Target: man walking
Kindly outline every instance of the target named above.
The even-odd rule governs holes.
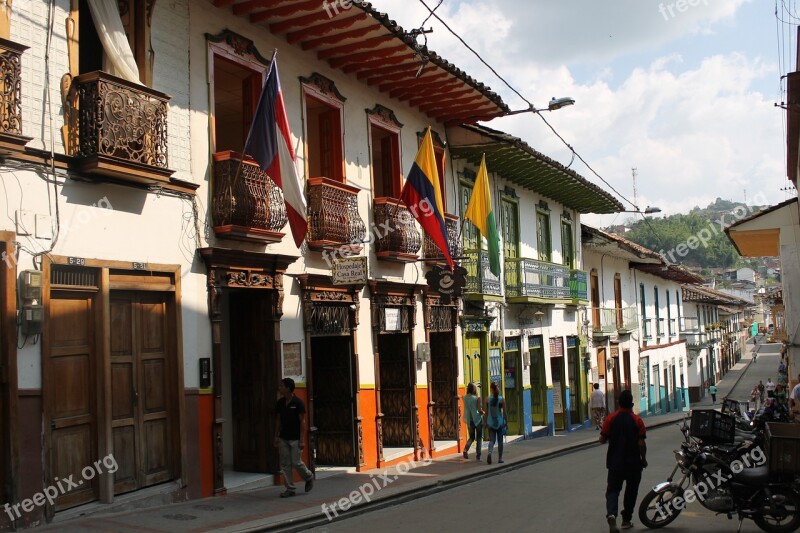
[[[603,423],[603,418],[605,414],[605,407],[606,405],[605,394],[599,390],[599,383],[594,383],[590,399],[590,405],[592,412],[594,421],[596,426],[596,430],[600,430]]]
[[[765,383],[765,388],[767,395],[768,398],[774,398],[774,394],[776,386],[776,383],[772,382],[771,378],[768,378],[768,380],[766,384]]]
[[[294,467],[305,481],[305,492],[309,492],[313,487],[313,474],[302,461],[301,452],[304,447],[306,428],[304,403],[294,395],[295,383],[291,378],[284,378],[278,385],[278,390],[281,396],[276,403],[276,435],[274,444],[279,450],[280,463],[284,478],[285,490],[279,496],[283,498],[295,496],[295,486],[293,482],[293,469]]]
[[[618,533],[616,518],[618,513],[619,497],[624,481],[625,487],[623,502],[621,529],[633,528],[632,518],[636,503],[643,468],[647,468],[646,453],[646,428],[642,419],[632,412],[633,402],[632,393],[628,390],[623,390],[619,398],[619,409],[607,417],[599,438],[599,443],[609,443],[606,460],[606,464],[608,471],[606,497],[607,520],[610,533]]]

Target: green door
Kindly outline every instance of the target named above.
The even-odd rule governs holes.
[[[528,344],[530,355],[531,402],[532,420],[534,426],[544,426],[548,425],[547,414],[547,385],[546,380],[544,351],[542,343],[542,336],[530,336],[528,339]]]
[[[506,349],[504,352],[504,395],[506,402],[509,434],[521,434],[524,432],[522,416],[522,392],[520,350],[520,337],[508,337],[506,340]]]

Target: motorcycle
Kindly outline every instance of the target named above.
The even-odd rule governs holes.
[[[674,450],[676,465],[667,479],[650,490],[639,505],[638,514],[641,523],[652,530],[664,527],[678,517],[687,504],[697,500],[706,508],[718,514],[724,514],[731,520],[735,515],[740,520],[737,532],[741,530],[744,519],[752,519],[760,529],[769,533],[780,533],[796,531],[800,526],[800,496],[797,479],[793,483],[773,482],[770,478],[765,456],[760,447],[753,448],[743,455],[724,453],[690,436],[689,429],[685,421],[681,429],[684,435],[680,450]],[[683,475],[678,481],[673,481],[678,471]]]

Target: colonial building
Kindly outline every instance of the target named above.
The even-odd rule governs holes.
[[[681,283],[701,283],[702,279],[678,266],[666,264],[659,254],[620,236],[584,225],[582,229],[585,265],[589,273],[591,306],[587,326],[591,333],[591,381],[599,383],[606,396],[609,411],[616,408],[620,391],[630,389],[634,396],[635,410],[643,416],[688,409],[687,383],[688,365],[686,343],[681,339],[679,325],[683,323],[684,310],[681,295]]]

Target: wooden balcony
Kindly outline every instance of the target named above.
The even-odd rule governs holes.
[[[400,200],[392,198],[374,198],[373,203],[373,213],[377,236],[375,241],[376,249],[376,256],[380,259],[404,263],[418,261],[418,255],[422,242],[420,232],[416,229],[414,220],[407,208]]]
[[[76,169],[87,174],[106,177],[129,182],[152,185],[167,182],[173,171],[167,169],[167,114],[169,97],[157,91],[116,77],[100,71],[79,75],[73,79],[68,100],[68,113],[70,124],[69,153],[74,156]]]
[[[366,236],[366,227],[358,212],[357,196],[359,189],[334,180],[319,177],[308,179],[308,186],[309,193],[308,202],[308,231],[307,242],[310,249],[317,250],[346,247],[353,253],[360,251]]]
[[[242,154],[229,151],[214,153],[214,160],[212,190],[212,218],[216,237],[252,242],[271,243],[280,241],[284,235],[280,231],[287,222],[287,213],[283,195],[280,189],[254,161],[248,158],[242,162]]]
[[[451,258],[456,258],[461,256],[461,238],[459,230],[459,217],[455,215],[445,214],[445,222],[449,247]],[[429,235],[425,234],[423,248],[423,252],[426,263],[430,264],[445,263],[445,260],[441,251],[433,241]]]
[[[28,47],[0,38],[0,153],[6,154],[23,151],[25,144],[32,139],[22,135],[21,72],[21,56]]]
[[[591,307],[592,317],[592,336],[600,338],[607,337],[615,333],[620,335],[629,334],[634,331],[638,330],[638,318],[636,314],[637,308],[634,306],[619,308],[597,307]]]
[[[464,292],[472,296],[488,300],[502,300],[502,288],[500,278],[492,273],[490,269],[490,262],[488,252],[484,250],[465,250],[461,264],[467,270],[466,283]]]

